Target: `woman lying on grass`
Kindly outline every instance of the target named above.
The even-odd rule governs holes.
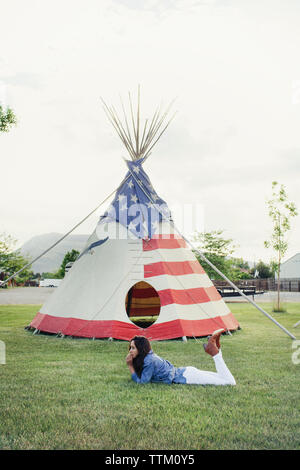
[[[185,367],[175,367],[168,361],[161,358],[157,355],[153,353],[149,340],[142,336],[136,336],[130,341],[129,350],[126,360],[132,379],[137,383],[159,382],[169,384],[187,384],[210,385],[235,385],[236,383],[234,378],[227,367],[222,357],[222,353],[220,347],[220,335],[226,330],[216,330],[209,339],[207,344],[203,344],[205,352],[213,357],[217,372],[203,371],[191,366]]]

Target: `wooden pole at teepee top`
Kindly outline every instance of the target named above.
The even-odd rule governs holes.
[[[101,97],[101,99],[105,113],[110,121],[131,157],[133,161],[143,157],[146,159],[150,154],[152,149],[156,144],[174,118],[176,113],[167,121],[174,99],[168,106],[164,112],[162,108],[162,103],[155,111],[151,120],[147,119],[145,120],[144,127],[141,123],[141,108],[140,85],[138,85],[136,112],[136,116],[135,117],[133,101],[130,92],[128,93],[129,109],[129,120],[127,117],[125,107],[121,97],[120,98],[124,121],[123,123],[116,110],[113,106],[109,107]],[[131,122],[131,126],[129,125],[129,121]],[[165,126],[162,125],[166,122]]]

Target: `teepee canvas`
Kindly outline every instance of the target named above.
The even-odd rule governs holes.
[[[185,337],[205,336],[220,328],[231,330],[238,328],[238,324],[184,239],[177,231],[166,203],[157,194],[144,170],[143,165],[153,146],[168,125],[162,126],[166,116],[156,112],[151,122],[140,129],[138,104],[137,120],[132,119],[134,138],[131,137],[127,118],[123,126],[114,110],[105,106],[109,117],[130,154],[132,161],[127,161],[128,172],[119,187],[112,202],[100,219],[86,246],[61,283],[34,318],[30,326],[40,331],[80,337],[130,339],[138,333],[152,340],[158,340]],[[154,320],[147,328],[149,318]]]

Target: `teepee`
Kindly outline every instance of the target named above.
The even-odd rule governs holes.
[[[146,120],[142,127],[140,123],[140,96],[138,92],[137,113],[134,117],[132,101],[129,94],[130,111],[128,117],[122,102],[124,117],[122,121],[114,109],[103,103],[106,113],[130,155],[131,160],[126,161],[128,172],[116,192],[113,201],[100,219],[86,246],[59,286],[49,298],[29,325],[39,331],[79,337],[129,339],[138,333],[152,340],[205,336],[220,328],[235,330],[239,325],[190,249],[184,237],[178,233],[167,204],[157,194],[143,168],[143,164],[150,154],[153,147],[169,125],[169,108],[164,113],[159,107],[150,121]],[[149,318],[154,318],[147,328]]]

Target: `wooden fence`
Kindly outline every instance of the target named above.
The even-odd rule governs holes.
[[[255,286],[256,291],[277,291],[277,287],[278,285],[277,280],[270,278],[266,279],[259,279],[239,280],[235,280],[237,281],[231,280],[240,288],[244,288],[252,286]],[[300,292],[300,278],[296,279],[282,279],[280,282],[280,291],[296,292]],[[223,287],[228,285],[227,281],[219,280],[214,280],[213,282],[216,287]]]

